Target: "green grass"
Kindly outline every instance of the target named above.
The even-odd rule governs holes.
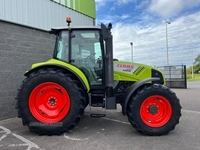
[[[187,80],[188,82],[193,81],[195,81],[200,80],[200,74],[194,74],[192,79],[192,74],[187,74]]]

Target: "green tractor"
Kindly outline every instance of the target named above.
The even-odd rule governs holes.
[[[181,114],[181,108],[179,100],[174,93],[168,87],[164,86],[165,80],[162,72],[155,68],[143,64],[120,61],[113,59],[113,44],[111,31],[112,25],[105,26],[103,23],[100,27],[93,26],[89,27],[70,27],[70,20],[68,20],[68,26],[61,28],[52,28],[50,33],[56,35],[56,40],[53,58],[45,62],[33,64],[31,69],[25,73],[26,77],[18,91],[16,108],[18,109],[18,115],[22,120],[23,125],[28,126],[30,130],[42,135],[60,134],[68,131],[75,127],[80,120],[84,113],[85,108],[89,105],[89,107],[102,107],[106,109],[117,109],[117,103],[121,105],[123,115],[127,115],[129,121],[134,128],[141,133],[147,135],[165,135],[175,128],[179,121]],[[92,117],[104,117],[104,114],[91,114]]]

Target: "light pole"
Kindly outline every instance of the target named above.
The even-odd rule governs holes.
[[[130,42],[131,48],[131,59],[133,63],[133,44],[134,43]]]
[[[166,43],[167,57],[167,66],[169,66],[169,62],[168,51],[168,35],[167,24],[172,24],[168,21],[166,21]]]
[[[192,80],[194,77],[194,68],[193,57],[194,57],[193,54],[193,48],[192,50]]]

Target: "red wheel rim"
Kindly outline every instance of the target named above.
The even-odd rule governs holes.
[[[62,86],[52,82],[47,82],[43,83],[34,88],[30,95],[29,100],[29,108],[32,114],[35,118],[41,122],[48,123],[53,123],[58,122],[64,118],[67,114],[70,108],[70,100],[69,96],[67,92]]]
[[[161,127],[167,123],[171,117],[172,113],[172,108],[168,100],[162,96],[156,95],[152,96],[151,96],[146,99],[145,99],[140,108],[140,115],[143,122],[147,125],[151,127]]]

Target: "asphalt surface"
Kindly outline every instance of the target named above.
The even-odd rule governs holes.
[[[90,111],[87,107],[86,113],[83,117],[80,122],[70,133],[66,133],[59,136],[39,136],[34,133],[29,131],[27,127],[23,126],[20,118],[14,118],[6,120],[0,121],[0,149],[3,150],[87,150],[99,150],[103,149],[110,150],[180,150],[200,150],[200,100],[199,96],[200,88],[200,81],[188,83],[188,89],[171,89],[176,93],[179,98],[181,102],[182,108],[182,116],[179,123],[176,127],[174,131],[171,131],[168,135],[162,136],[145,136],[140,134],[131,126],[127,120],[127,117],[122,115],[120,108],[114,111],[106,111],[106,117],[98,119],[96,118],[91,118],[89,115]],[[98,111],[93,109],[92,111]]]

